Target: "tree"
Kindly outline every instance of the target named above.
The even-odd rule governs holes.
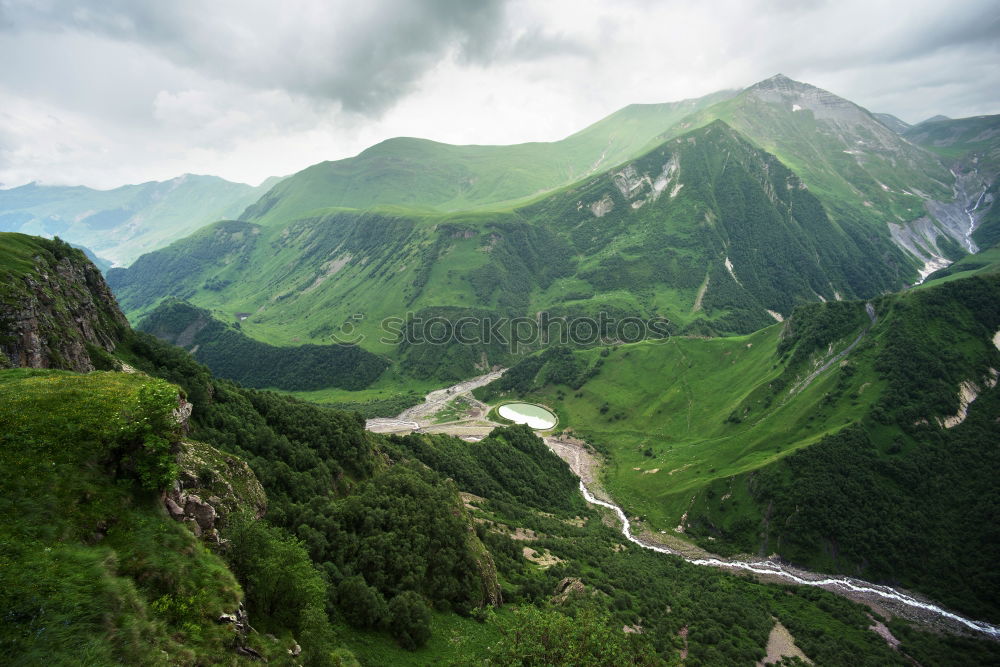
[[[431,613],[429,607],[420,595],[412,591],[406,591],[392,598],[388,605],[388,622],[390,630],[401,646],[409,650],[413,650],[424,645],[431,635]]]
[[[369,586],[360,574],[343,579],[338,586],[337,591],[338,605],[345,619],[354,626],[360,628],[372,628],[378,626],[386,617],[387,613],[385,600],[379,591],[373,587]]]

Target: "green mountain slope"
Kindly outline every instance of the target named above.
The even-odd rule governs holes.
[[[354,158],[316,164],[284,180],[246,210],[240,218],[265,224],[286,222],[318,209],[330,207],[366,208],[380,204],[446,211],[480,208],[533,197],[609,168],[640,153],[657,136],[690,113],[734,94],[728,91],[674,103],[631,105],[562,140],[548,143],[530,143],[507,146],[457,146],[416,138],[393,138],[367,149]]]
[[[0,231],[12,231],[36,235],[59,236],[65,240],[87,246],[93,253],[118,265],[127,265],[140,255],[164,246],[195,231],[209,222],[234,217],[273,185],[275,179],[270,179],[259,187],[226,181],[218,177],[187,174],[167,181],[124,186],[111,190],[97,190],[85,187],[48,186],[32,184],[10,189],[0,189]]]
[[[524,360],[493,384],[476,391],[482,400],[514,395],[547,404],[559,414],[560,424],[591,441],[609,456],[605,486],[630,514],[643,517],[650,529],[682,532],[712,550],[777,554],[809,567],[911,586],[970,613],[999,618],[992,563],[1000,554],[1000,543],[986,518],[998,500],[992,472],[996,467],[995,429],[1000,393],[995,387],[1000,358],[996,336],[1000,327],[1000,277],[969,278],[874,300],[874,324],[859,301],[801,307],[788,322],[742,337],[714,339],[677,338]]]
[[[600,511],[583,503],[574,475],[526,426],[498,429],[476,444],[443,435],[382,436],[365,432],[362,418],[217,379],[182,350],[143,333],[114,328],[115,348],[94,354],[96,365],[131,371],[79,373],[26,369],[0,370],[0,501],[5,519],[0,528],[0,596],[6,616],[0,628],[0,649],[11,664],[280,664],[337,665],[360,664],[520,664],[532,660],[581,664],[659,664],[751,665],[763,658],[777,618],[809,659],[824,665],[986,664],[997,659],[995,643],[931,635],[897,619],[888,623],[902,644],[895,650],[873,631],[867,609],[819,589],[769,586],[627,544]],[[0,263],[23,281],[35,267],[29,260],[57,242],[19,237],[21,248],[0,244]],[[101,278],[92,268],[71,280],[103,299]],[[49,324],[41,319],[32,324],[35,337],[50,337]],[[9,295],[5,305],[16,308],[31,295]],[[825,344],[806,328],[803,340]],[[848,316],[837,331],[854,325]]]
[[[948,158],[956,160],[978,153],[991,162],[997,163],[997,144],[1000,140],[1000,115],[987,115],[958,119],[931,119],[910,127],[903,133],[907,139],[929,150]]]
[[[704,124],[721,118],[765,150],[773,153],[806,183],[836,222],[848,219],[866,224],[870,234],[890,239],[920,264],[922,276],[958,257],[968,245],[966,239],[968,224],[963,212],[967,201],[960,186],[938,156],[917,146],[884,125],[867,110],[822,89],[778,75],[750,87],[734,97],[695,114],[679,126]]]
[[[696,114],[688,123],[701,123],[716,118],[724,120],[753,141],[777,156],[822,198],[829,198],[828,205],[860,207],[867,200],[874,211],[889,214],[892,221],[904,222],[923,215],[922,197],[949,198],[952,178],[941,162],[901,138],[864,109],[827,91],[778,75],[749,87],[731,99]]]
[[[419,376],[438,373],[418,346],[403,347],[380,324],[386,318],[417,318],[501,315],[534,317],[540,311],[571,319],[607,313],[613,316],[667,317],[675,329],[706,333],[745,333],[789,314],[796,303],[865,296],[901,286],[913,273],[906,256],[886,238],[868,233],[864,224],[847,219],[835,224],[812,193],[774,157],[760,151],[720,121],[663,144],[638,159],[521,208],[503,212],[421,216],[385,208],[366,212],[331,210],[281,226],[224,221],[137,261],[131,269],[110,271],[108,281],[131,316],[147,311],[163,296],[174,296],[225,314],[250,313],[240,326],[247,335],[272,343],[323,342],[349,331],[367,350],[408,354],[410,371]],[[438,376],[449,379],[473,373],[477,364],[507,362],[499,348],[466,346],[454,349],[453,366]]]

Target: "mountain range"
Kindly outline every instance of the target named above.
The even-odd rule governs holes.
[[[0,189],[0,230],[53,237],[58,235],[65,240],[84,246],[96,256],[114,265],[126,266],[143,254],[160,248],[195,231],[208,223],[238,215],[280,179],[270,178],[257,187],[227,181],[218,177],[186,174],[166,181],[123,186],[109,190],[98,190],[81,186],[50,186],[33,183],[9,189]]]
[[[707,335],[746,333],[790,314],[796,304],[871,296],[909,286],[991,240],[996,233],[997,117],[924,123],[898,133],[861,107],[825,91],[779,75],[743,90],[674,104],[631,106],[560,142],[502,147],[458,147],[411,139],[390,140],[347,160],[317,165],[285,179],[247,208],[240,219],[216,223],[107,275],[127,314],[135,320],[167,296],[187,300],[229,323],[239,319],[244,334],[275,345],[330,342],[347,326],[365,336],[360,346],[393,359],[411,376],[457,380],[485,364],[510,362],[501,349],[458,350],[445,365],[414,357],[418,353],[383,342],[379,323],[387,317],[429,317],[444,309],[454,318],[477,308],[530,317],[542,311],[571,318],[609,312],[669,318],[675,333]]]
[[[669,104],[630,106],[561,141],[510,146],[453,146],[412,138],[390,139],[348,159],[322,163],[257,189],[195,175],[109,191],[31,185],[0,191],[0,222],[37,235],[0,231],[0,548],[0,651],[30,664],[463,664],[752,665],[766,659],[827,665],[998,664],[998,630],[997,425],[1000,420],[1000,117],[932,118],[914,126],[779,74],[747,88]],[[512,401],[546,408],[558,423],[541,431],[510,423],[500,408]],[[553,322],[593,327],[590,338],[518,334]],[[617,323],[639,321],[656,335],[628,337]],[[490,325],[491,334],[459,340],[469,323]],[[766,578],[730,575],[752,563]],[[100,257],[125,265],[99,271]]]

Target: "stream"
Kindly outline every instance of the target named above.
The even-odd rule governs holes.
[[[969,227],[965,236],[966,244],[970,252],[974,254],[978,250],[972,240],[972,235],[975,230],[976,221],[973,214],[979,207],[987,191],[985,187],[973,207],[965,209],[965,212],[969,219]]]
[[[966,618],[901,590],[849,577],[816,573],[774,560],[763,559],[753,560],[727,559],[694,549],[698,555],[687,554],[633,534],[631,522],[621,507],[610,501],[598,498],[588,487],[598,488],[599,461],[583,442],[572,438],[548,437],[542,438],[550,450],[564,460],[580,480],[580,492],[588,503],[611,510],[619,520],[623,537],[637,546],[659,553],[677,556],[692,564],[753,573],[767,580],[822,588],[861,603],[884,607],[893,614],[917,621],[945,626],[953,630],[977,632],[1000,641],[1000,626]],[[439,411],[454,397],[464,394],[501,376],[507,369],[498,369],[492,372],[428,394],[424,402],[406,410],[395,418],[369,419],[366,427],[374,431],[388,432],[417,430],[420,426],[416,420],[425,421]],[[866,304],[866,311],[872,323],[850,347],[854,346],[877,319],[872,305]]]
[[[622,535],[629,541],[643,548],[660,553],[678,556],[693,564],[728,569],[742,570],[795,584],[818,587],[842,594],[856,601],[889,603],[895,607],[909,609],[911,618],[940,619],[952,626],[957,626],[985,634],[994,639],[1000,639],[1000,627],[985,622],[968,619],[891,587],[874,584],[853,578],[819,574],[796,568],[771,560],[746,561],[716,557],[691,558],[667,547],[645,541],[632,534],[631,523],[621,508],[616,504],[599,499],[593,495],[581,478],[580,485],[581,494],[588,503],[612,510],[620,521]]]

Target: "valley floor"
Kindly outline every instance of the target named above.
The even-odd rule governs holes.
[[[661,553],[677,555],[692,563],[733,571],[750,573],[762,583],[793,584],[819,587],[869,607],[876,613],[887,618],[899,617],[926,625],[941,631],[962,634],[979,633],[1000,640],[1000,628],[985,622],[967,619],[943,609],[924,597],[903,590],[870,583],[849,577],[820,574],[794,567],[774,557],[762,560],[750,557],[723,558],[666,531],[655,532],[637,518],[627,518],[623,510],[616,504],[601,484],[602,461],[600,455],[583,441],[566,432],[558,435],[540,434],[549,449],[564,460],[581,482],[581,492],[587,501],[610,510],[616,515],[624,536],[635,544]],[[471,391],[502,376],[506,369],[498,370],[428,393],[423,403],[406,410],[394,418],[368,419],[365,426],[368,430],[380,433],[447,433],[474,443],[501,424],[487,418],[491,407],[473,398]],[[883,625],[879,633],[891,645],[898,642]]]

